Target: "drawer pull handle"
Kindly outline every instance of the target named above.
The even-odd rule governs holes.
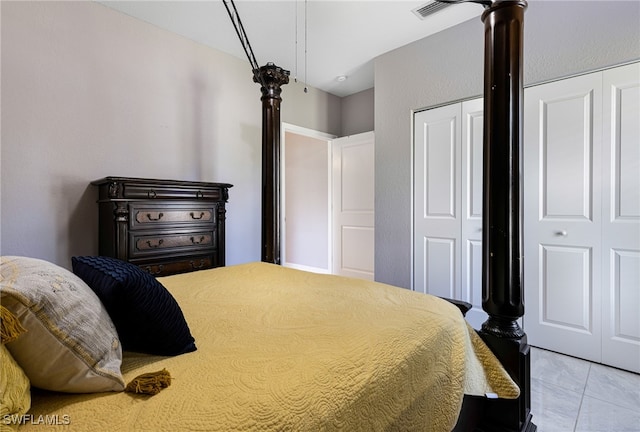
[[[193,245],[198,245],[202,244],[205,240],[205,236],[201,236],[198,241],[197,239],[196,241],[195,237],[191,236],[190,239]]]
[[[201,212],[199,216],[197,216],[193,213],[195,212],[190,212],[190,216],[195,220],[200,220],[204,217],[205,213],[206,212]]]
[[[190,266],[191,264],[192,269],[196,270],[203,269],[205,266],[205,260],[203,259],[201,259],[199,265],[197,265],[193,262],[195,261],[190,261]]]
[[[153,190],[149,190],[147,194],[148,198],[153,199],[155,199],[157,197],[157,193]]]
[[[164,242],[164,240],[163,239],[159,239],[157,242],[157,243],[154,244],[153,245],[151,240],[147,240],[146,242],[150,249],[151,248],[157,248],[161,246]]]
[[[196,198],[204,198],[204,193],[200,190],[196,192]]]
[[[161,212],[157,214],[157,217],[152,217],[152,215],[151,213],[147,213],[147,215],[146,215],[149,221],[159,221],[165,215]]]
[[[164,268],[164,265],[161,264],[157,266],[157,270],[155,271],[153,270],[153,266],[147,266],[145,269],[149,274],[154,275],[158,275],[162,273]]]

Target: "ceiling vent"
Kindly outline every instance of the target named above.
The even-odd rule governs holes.
[[[440,11],[445,8],[451,6],[451,3],[442,3],[435,0],[432,0],[412,10],[415,15],[422,20],[426,19],[429,16]]]

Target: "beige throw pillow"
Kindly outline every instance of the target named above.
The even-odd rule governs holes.
[[[0,302],[15,315],[26,330],[18,339],[5,345],[17,363],[27,375],[32,386],[55,391],[85,393],[124,390],[124,383],[120,368],[122,360],[122,351],[115,326],[95,293],[79,278],[69,271],[52,263],[34,258],[6,256],[0,258]]]

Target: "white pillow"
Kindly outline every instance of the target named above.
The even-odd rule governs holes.
[[[43,260],[24,257],[5,256],[0,258],[0,289],[2,305],[12,312],[27,331],[16,340],[5,345],[28,377],[32,386],[54,391],[84,393],[124,390],[124,383],[120,368],[122,360],[122,350],[114,324],[96,294],[78,277],[68,270]]]

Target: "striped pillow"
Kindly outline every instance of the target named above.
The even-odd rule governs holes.
[[[117,329],[124,350],[159,355],[171,356],[194,351],[196,350],[195,342],[181,309],[172,295],[156,278],[134,265],[124,261],[104,256],[83,256],[71,258],[74,273],[83,279],[96,293],[109,313]]]

